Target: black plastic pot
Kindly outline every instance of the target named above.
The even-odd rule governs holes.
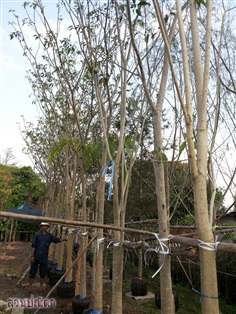
[[[57,262],[55,261],[49,261],[48,263],[47,272],[47,276],[49,279],[50,275],[51,270],[56,268],[57,264]]]
[[[89,262],[90,267],[92,267],[93,263],[93,252],[92,252],[89,250],[87,250],[86,253],[86,261]]]
[[[64,282],[60,283],[57,287],[57,295],[62,298],[72,298],[75,294],[75,282],[73,281],[71,282]]]
[[[74,242],[73,251],[76,255],[77,255],[79,247],[79,242]]]
[[[112,280],[113,275],[112,266],[110,266],[109,273],[109,279]],[[124,269],[123,271],[123,280],[124,278]]]
[[[52,269],[49,276],[49,284],[50,286],[54,286],[65,273],[65,270],[64,269],[56,268],[54,269]]]
[[[143,296],[147,295],[147,279],[146,279],[142,277],[136,277],[131,279],[131,291],[133,296]]]
[[[155,303],[157,308],[161,309],[161,297],[160,290],[157,290],[155,293]],[[179,301],[177,292],[173,290],[172,292],[174,297],[175,309],[176,313],[179,308]]]
[[[88,308],[90,303],[90,299],[86,297],[82,297],[79,295],[77,295],[72,298],[72,308],[73,314],[81,314],[85,311],[84,310]]]

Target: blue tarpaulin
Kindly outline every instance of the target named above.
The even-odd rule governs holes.
[[[17,208],[10,208],[9,207],[8,212],[25,215],[40,216],[44,216],[44,214],[43,210],[38,209],[34,207],[33,206],[26,203],[23,204]],[[19,221],[30,224],[39,225],[39,223],[40,222],[36,221],[25,220],[21,218],[22,219],[18,219]]]

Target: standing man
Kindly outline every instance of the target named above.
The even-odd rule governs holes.
[[[50,224],[45,222],[41,222],[40,227],[42,227],[40,231],[35,233],[33,238],[31,242],[32,242],[31,266],[30,268],[29,275],[30,279],[29,280],[29,285],[28,289],[30,295],[32,291],[32,285],[37,272],[39,266],[40,282],[40,293],[43,293],[43,286],[45,279],[45,278],[47,271],[48,259],[48,255],[49,247],[52,242],[54,243],[58,243],[66,240],[65,238],[59,238],[55,237],[52,233],[48,232],[48,227],[49,229]]]

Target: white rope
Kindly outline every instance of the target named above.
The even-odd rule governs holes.
[[[208,243],[203,241],[199,239],[198,240],[198,246],[203,249],[210,251],[214,251],[218,249],[217,248],[219,242],[212,243]]]

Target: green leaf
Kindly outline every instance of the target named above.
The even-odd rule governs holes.
[[[203,5],[206,7],[206,2],[203,0],[196,0],[196,2],[199,8],[202,4]]]
[[[180,145],[179,150],[179,154],[181,154],[186,147],[186,142],[184,142]]]
[[[159,148],[154,150],[154,153],[157,154],[157,162],[166,162],[168,159],[166,155],[160,148],[159,146]]]
[[[212,226],[212,231],[215,231],[216,230],[218,226],[216,225],[214,226]]]
[[[136,9],[136,11],[137,15],[142,16],[140,8]]]
[[[138,5],[150,5],[150,3],[147,3],[149,2],[142,0],[144,1],[140,1]]]

